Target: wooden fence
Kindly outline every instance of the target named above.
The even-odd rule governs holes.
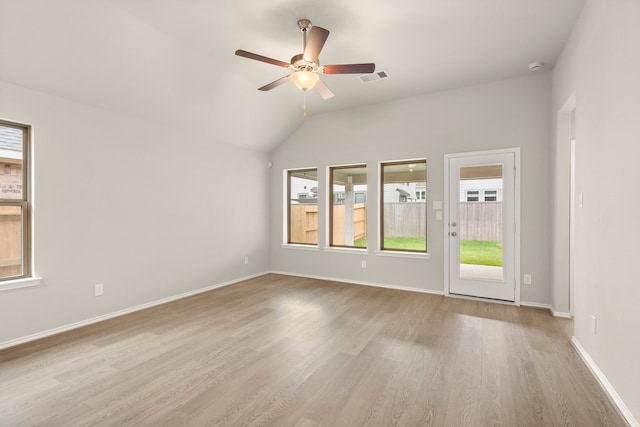
[[[458,230],[461,240],[479,240],[502,241],[503,224],[502,209],[502,202],[461,202],[459,207]],[[386,203],[384,207],[384,218],[386,235],[400,237],[417,237],[426,235],[426,206],[422,203]],[[317,243],[318,222],[317,217],[318,213],[317,205],[303,204],[299,205],[291,205],[292,242],[303,243]],[[337,245],[344,245],[344,205],[334,205],[334,231],[333,242]],[[356,204],[354,210],[354,241],[366,235],[366,204]]]
[[[21,231],[20,208],[11,206],[0,207],[0,277],[5,277],[20,274],[21,270]]]
[[[290,206],[290,220],[291,228],[290,241],[293,243],[303,243],[316,244],[318,236],[318,211],[317,204],[301,204]],[[334,228],[333,245],[344,245],[345,205],[334,205],[333,218]],[[366,236],[366,204],[354,204],[354,240],[361,238]]]
[[[385,236],[402,237],[422,237],[426,236],[426,203],[384,203],[384,224]]]
[[[461,202],[459,206],[458,231],[461,240],[479,240],[502,241],[503,221],[503,215],[502,202]]]
[[[317,244],[318,229],[318,208],[317,204],[299,204],[299,205],[290,205],[290,215],[289,219],[290,225],[290,230],[289,241],[292,243],[302,243]]]
[[[333,245],[345,245],[345,205],[334,205],[333,210]],[[353,227],[354,241],[366,236],[366,204],[362,203],[363,204],[355,204],[353,210]]]

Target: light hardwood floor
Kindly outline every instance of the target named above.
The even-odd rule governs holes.
[[[622,426],[626,425],[570,344],[572,321],[553,318],[547,311],[279,275],[268,275],[0,352],[0,426],[96,426],[241,426],[246,425],[299,426]]]

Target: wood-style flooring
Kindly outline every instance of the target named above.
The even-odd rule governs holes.
[[[626,425],[569,342],[572,328],[571,320],[553,318],[547,311],[288,276],[268,275],[9,349],[0,352],[0,426],[315,426],[622,426]]]

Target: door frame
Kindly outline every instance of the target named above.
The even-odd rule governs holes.
[[[521,184],[521,164],[520,147],[515,147],[511,148],[498,149],[468,152],[444,154],[444,218],[448,220],[449,216],[449,206],[450,184],[449,179],[450,173],[449,168],[450,158],[484,155],[503,154],[514,154],[515,175],[514,184],[514,219],[515,223],[514,248],[514,276],[515,283],[514,302],[489,299],[477,297],[459,295],[450,293],[450,239],[448,235],[449,229],[447,221],[443,222],[444,246],[444,296],[451,297],[487,301],[510,305],[520,305],[521,297],[521,268],[520,264],[521,252]]]

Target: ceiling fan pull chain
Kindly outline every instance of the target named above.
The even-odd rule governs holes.
[[[306,91],[303,91],[303,118],[306,119],[307,117],[306,97]]]

